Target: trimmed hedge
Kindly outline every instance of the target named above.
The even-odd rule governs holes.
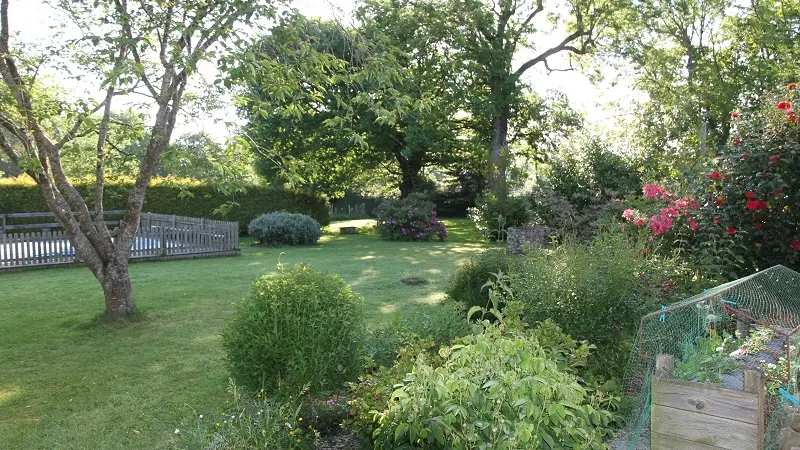
[[[238,221],[241,232],[246,232],[248,224],[256,217],[268,212],[283,211],[306,214],[314,218],[323,226],[330,223],[330,210],[327,198],[323,195],[309,191],[285,189],[268,186],[250,186],[243,192],[229,196],[222,193],[211,184],[193,180],[169,178],[154,178],[146,194],[143,211],[162,214],[171,214],[194,217],[215,218],[219,220]],[[0,214],[49,211],[40,191],[31,178],[23,177],[0,179]],[[104,204],[107,210],[123,210],[133,181],[128,180],[112,181],[106,183]],[[76,181],[75,185],[90,205],[95,195],[92,182]],[[213,213],[227,202],[236,202],[225,215]]]

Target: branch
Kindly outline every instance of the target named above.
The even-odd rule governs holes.
[[[545,61],[552,55],[565,51],[580,55],[588,53],[589,47],[594,41],[590,39],[582,44],[580,48],[570,45],[574,41],[583,37],[591,36],[591,30],[585,31],[579,28],[579,29],[568,36],[557,45],[543,52],[534,58],[528,61],[522,65],[515,71],[514,76],[519,77],[526,71],[537,64]]]
[[[73,126],[68,133],[65,134],[55,145],[58,150],[62,149],[65,144],[79,136],[78,135],[78,132],[87,118],[98,111],[105,106],[106,102],[105,100],[94,107],[92,110],[85,112],[78,118]]]
[[[157,92],[145,74],[143,65],[137,48],[136,41],[134,40],[130,24],[132,19],[127,10],[127,2],[118,0],[114,0],[114,3],[118,12],[123,15],[122,26],[123,34],[133,43],[128,46],[134,59],[141,71],[139,78],[145,85],[153,97],[159,103],[161,100]]]

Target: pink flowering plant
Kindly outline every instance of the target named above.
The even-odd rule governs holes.
[[[776,264],[781,264],[796,269],[800,268],[800,175],[800,128],[798,121],[800,94],[795,83],[790,83],[786,90],[776,95],[765,96],[765,100],[743,107],[732,114],[734,125],[730,144],[714,162],[697,186],[697,196],[704,199],[703,215],[705,220],[717,224],[716,231],[718,235],[741,235],[742,248],[737,250],[736,258],[746,272],[764,269]]]
[[[426,196],[414,193],[403,199],[385,199],[375,210],[377,221],[376,229],[379,235],[385,240],[424,241],[436,237],[443,242],[447,237],[447,231],[445,225],[437,218],[434,203],[428,200]]]
[[[634,207],[627,209],[622,213],[620,229],[632,238],[646,239],[650,247],[650,251],[672,256],[681,256],[690,261],[695,269],[702,278],[719,279],[730,279],[729,266],[719,262],[735,258],[739,237],[734,233],[725,233],[723,225],[720,221],[715,221],[708,215],[704,213],[704,209],[717,207],[715,203],[702,205],[694,197],[686,195],[679,196],[667,187],[649,182],[642,187],[643,198],[636,200],[629,199],[627,203]]]

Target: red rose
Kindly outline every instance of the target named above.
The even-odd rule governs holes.
[[[778,160],[781,157],[778,155],[771,155],[769,158],[770,163],[774,165]]]
[[[749,158],[749,154],[743,153],[741,155],[741,159],[745,159]]]
[[[738,111],[735,111],[731,113],[731,118],[734,119],[738,119],[740,115]]]
[[[748,200],[746,203],[746,208],[749,210],[756,210],[758,206],[759,203],[758,200]]]
[[[744,195],[746,198],[751,199],[755,198],[755,193],[753,191],[749,191],[744,194]]]
[[[718,180],[722,177],[720,173],[717,171],[712,171],[712,173],[710,174],[706,174],[706,177],[712,180]]]
[[[796,239],[795,239],[791,241],[791,246],[796,250],[800,251],[800,241]]]
[[[797,123],[798,121],[798,117],[792,112],[787,115],[787,120],[790,122]]]
[[[792,111],[792,104],[788,101],[784,100],[777,103],[777,110],[789,112]]]
[[[717,207],[721,206],[724,202],[724,200],[722,196],[719,196],[716,201],[715,203]]]
[[[797,87],[797,83],[796,83],[792,82],[794,83],[789,83],[787,87],[787,90],[792,91],[790,90],[795,90]]]
[[[755,226],[755,228],[760,230],[762,228],[762,224],[760,223],[756,223]]]
[[[728,227],[727,226],[726,231],[729,235],[734,235],[736,233],[736,229],[732,227]]]
[[[721,221],[721,219],[719,218],[714,218],[713,221],[714,223],[719,224]]]

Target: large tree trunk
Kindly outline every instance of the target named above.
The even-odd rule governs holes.
[[[105,316],[106,320],[112,322],[118,322],[130,317],[135,313],[135,307],[131,282],[129,274],[127,258],[122,258],[107,265],[105,269],[103,278],[101,282],[104,292],[106,309]]]
[[[491,145],[489,157],[489,167],[488,182],[491,192],[500,198],[505,198],[508,194],[506,175],[506,171],[509,158],[508,137],[508,126],[510,111],[508,105],[500,105],[497,113],[492,118],[491,141]]]
[[[411,154],[410,158],[406,158],[400,151],[394,153],[401,171],[401,182],[399,187],[402,199],[417,191],[420,185],[419,178],[422,168],[423,152],[415,152]]]

